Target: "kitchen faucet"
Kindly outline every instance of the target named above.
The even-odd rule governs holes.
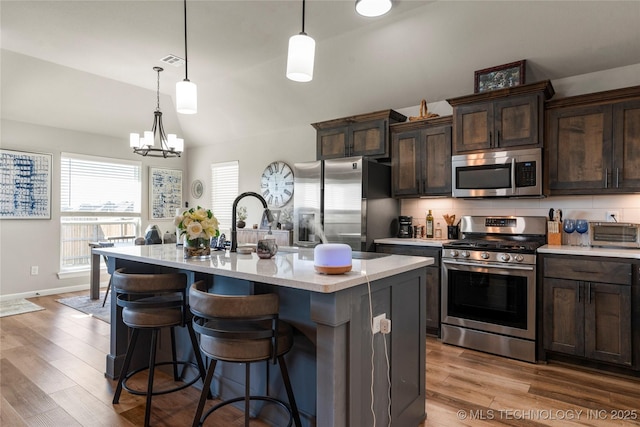
[[[255,197],[260,200],[265,210],[266,216],[267,221],[270,223],[274,221],[274,216],[268,208],[267,202],[262,196],[257,193],[253,192],[245,192],[241,194],[234,200],[232,208],[232,224],[231,239],[232,239],[230,252],[237,252],[237,229],[236,220],[237,208],[238,202],[242,199],[247,196],[251,196]]]

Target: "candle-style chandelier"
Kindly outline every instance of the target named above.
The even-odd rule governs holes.
[[[164,69],[160,67],[153,67],[153,70],[157,72],[157,106],[154,115],[154,122],[151,131],[145,131],[141,137],[138,133],[130,133],[130,147],[133,148],[134,153],[144,156],[157,157],[179,157],[184,150],[184,140],[178,137],[174,134],[165,135],[162,119],[162,113],[160,109],[160,96],[159,85],[160,73]],[[156,146],[156,139],[158,143]]]

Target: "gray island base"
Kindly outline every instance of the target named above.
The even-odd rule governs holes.
[[[388,425],[389,386],[391,398],[391,425],[396,427],[417,426],[425,419],[425,298],[426,267],[434,261],[430,258],[373,254],[354,255],[352,272],[333,276],[315,273],[313,265],[313,250],[304,249],[280,251],[273,259],[261,260],[255,254],[245,255],[227,252],[214,252],[210,260],[202,261],[184,260],[182,250],[173,244],[92,249],[93,257],[108,256],[109,270],[125,268],[130,272],[149,273],[180,272],[187,273],[189,285],[197,280],[206,280],[210,292],[226,294],[277,293],[280,297],[280,316],[295,327],[294,347],[287,357],[293,389],[305,426],[336,427],[373,425],[371,394],[372,387],[376,425]],[[106,365],[106,376],[113,379],[119,374],[126,349],[128,332],[112,292],[111,297],[111,343]],[[216,371],[213,390],[217,397],[226,398],[242,395],[244,384],[244,371],[241,365],[223,364]],[[263,394],[268,380],[270,392],[287,401],[277,367],[265,363],[252,366],[252,393]],[[269,405],[252,407],[252,413],[275,426],[286,425],[285,415]],[[374,317],[384,313],[391,322],[391,334],[371,334],[371,306]],[[185,336],[178,335],[178,357],[191,357]],[[169,352],[171,342],[165,338],[161,352]],[[390,387],[387,378],[387,354],[389,362]],[[142,355],[138,363],[144,367],[145,361]]]

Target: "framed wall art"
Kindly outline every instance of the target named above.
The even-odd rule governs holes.
[[[522,60],[477,71],[474,74],[474,93],[477,93],[517,86],[525,83],[526,60]]]
[[[51,198],[52,154],[24,152],[0,149],[0,219],[51,219]]]
[[[181,208],[182,202],[182,171],[180,170],[158,168],[150,167],[149,183],[150,211],[150,219],[173,219],[175,215],[176,209]]]

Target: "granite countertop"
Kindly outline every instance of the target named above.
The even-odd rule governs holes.
[[[444,239],[427,239],[405,238],[383,238],[381,239],[375,239],[373,243],[380,244],[410,245],[415,246],[421,246],[442,247],[443,244],[452,240]]]
[[[560,254],[567,255],[592,256],[640,259],[640,249],[609,248],[593,247],[586,247],[563,245],[544,245],[537,249],[538,253]]]
[[[255,253],[245,255],[223,251],[212,251],[211,260],[187,260],[183,258],[183,248],[172,244],[159,245],[134,246],[92,249],[93,253],[129,260],[211,274],[324,293],[331,293],[377,280],[430,265],[434,262],[433,258],[383,254],[354,252],[352,262],[352,270],[348,273],[336,275],[328,275],[317,273],[314,268],[313,249],[282,247],[272,259],[259,259]]]

